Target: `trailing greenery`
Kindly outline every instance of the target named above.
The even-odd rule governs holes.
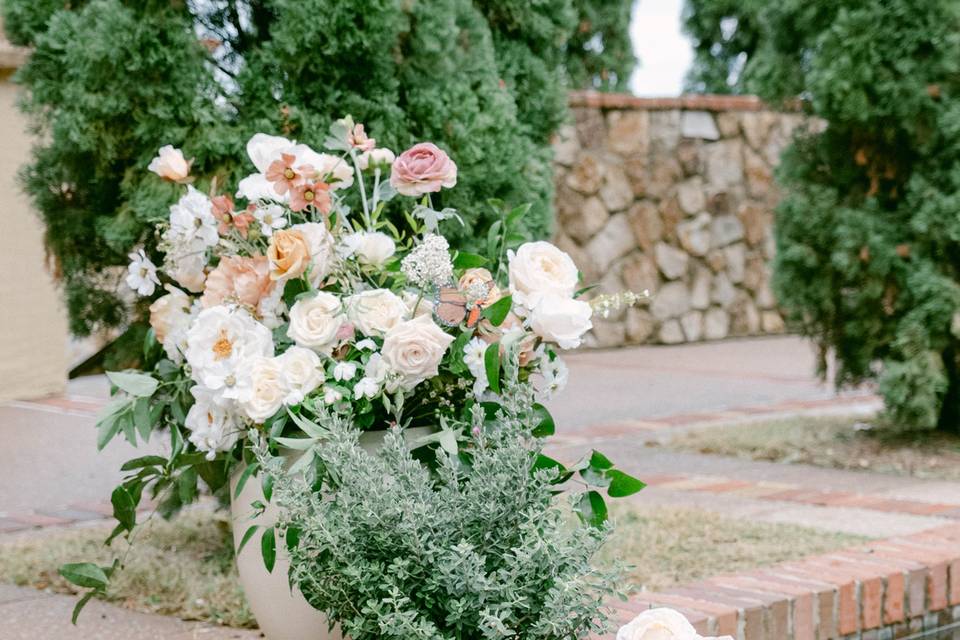
[[[473,435],[449,452],[447,447],[438,449],[433,470],[414,457],[399,430],[389,432],[381,449],[368,453],[359,446],[355,429],[334,414],[320,418],[320,426],[329,430],[329,438],[313,450],[324,472],[311,478],[285,472],[282,460],[260,453],[261,463],[274,480],[272,499],[282,510],[277,530],[283,533],[291,561],[290,581],[299,587],[309,603],[340,624],[346,636],[360,640],[395,638],[428,640],[498,638],[576,638],[604,628],[603,600],[619,590],[618,572],[593,569],[590,560],[607,536],[608,528],[573,524],[554,496],[558,471],[553,467],[537,470],[542,439],[530,436],[538,421],[528,387],[509,382],[496,421],[487,420],[480,405],[475,407]],[[585,521],[592,518],[580,502],[579,510]]]
[[[150,255],[157,239],[148,231],[176,199],[176,186],[159,182],[143,170],[160,145],[183,147],[196,175],[215,176],[231,190],[244,172],[243,145],[255,131],[274,132],[317,146],[328,122],[349,113],[398,153],[418,140],[433,140],[446,150],[461,168],[462,183],[440,203],[462,211],[466,228],[445,231],[468,242],[479,237],[498,215],[484,204],[493,197],[511,203],[534,202],[523,224],[527,236],[545,236],[550,226],[552,189],[549,138],[566,116],[566,92],[570,85],[614,89],[624,86],[632,61],[626,24],[630,1],[580,0],[440,0],[436,1],[364,0],[331,3],[318,0],[236,0],[172,3],[79,0],[70,3],[26,0],[3,2],[6,31],[13,43],[33,47],[34,53],[17,77],[27,90],[22,104],[41,139],[23,173],[25,185],[47,227],[47,242],[63,276],[72,332],[83,336],[98,328],[124,326],[141,315],[126,309],[116,293],[119,277],[108,268],[126,265],[128,251],[144,242]]]
[[[803,131],[783,157],[778,179],[786,192],[776,217],[777,252],[774,286],[794,326],[836,354],[838,384],[877,378],[892,420],[898,424],[957,430],[960,419],[960,184],[960,6],[948,0],[918,3],[907,0],[788,1],[737,5],[697,0],[687,26],[706,41],[716,37],[703,28],[706,19],[726,15],[728,24],[745,25],[751,43],[731,45],[741,39],[735,34],[716,43],[717,68],[730,68],[734,56],[747,55],[737,87],[774,102],[801,97],[809,113],[827,122],[826,127]]]

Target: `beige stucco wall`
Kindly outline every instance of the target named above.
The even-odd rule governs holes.
[[[58,292],[50,275],[44,267],[43,226],[16,182],[18,168],[28,159],[30,140],[25,131],[25,120],[16,108],[17,87],[10,82],[10,70],[0,69],[0,402],[12,399],[38,397],[62,391],[65,385],[67,369],[66,352],[67,332],[65,314]]]

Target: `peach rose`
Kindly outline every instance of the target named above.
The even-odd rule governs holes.
[[[222,258],[217,267],[208,275],[204,293],[201,298],[202,305],[207,308],[228,302],[236,302],[249,307],[256,308],[264,297],[268,296],[275,284],[270,277],[270,266],[267,258],[263,256],[249,257],[230,256]]]
[[[282,229],[274,232],[271,238],[267,253],[270,266],[270,279],[275,280],[284,280],[298,277],[304,273],[309,265],[311,257],[310,246],[302,231],[291,229]]]
[[[160,148],[156,157],[152,159],[148,166],[148,170],[152,171],[162,178],[172,181],[177,182],[183,181],[188,177],[190,169],[190,162],[186,160],[181,150],[169,145]]]
[[[418,144],[405,151],[393,162],[390,179],[390,183],[400,194],[417,197],[430,192],[438,192],[444,187],[449,188],[455,186],[457,179],[457,167],[445,152],[432,143],[427,142]]]

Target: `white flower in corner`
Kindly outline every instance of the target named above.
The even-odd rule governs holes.
[[[240,429],[232,409],[232,403],[221,401],[214,392],[197,384],[190,390],[195,399],[185,419],[185,425],[191,432],[188,439],[200,451],[206,453],[207,460],[213,460],[217,451],[229,451],[237,441]]]
[[[592,328],[592,308],[589,303],[577,300],[561,295],[550,293],[540,297],[539,303],[534,308],[528,319],[532,331],[546,341],[555,343],[563,349],[573,349],[579,347],[584,334]]]
[[[156,157],[152,159],[148,166],[148,170],[153,172],[162,178],[176,182],[186,179],[189,174],[190,168],[190,163],[185,158],[181,150],[170,145],[167,145],[160,148]]]
[[[624,626],[620,628],[616,636],[616,640],[698,640],[699,636],[695,629],[683,615],[676,611],[666,608],[657,608],[645,611]]]
[[[387,234],[380,232],[370,232],[363,231],[351,234],[343,238],[344,252],[346,256],[355,256],[359,263],[366,266],[381,267],[395,254],[396,246],[394,240]]]
[[[578,279],[578,270],[570,256],[553,245],[544,241],[524,243],[516,251],[508,253],[509,266],[508,271],[510,289],[514,302],[528,309],[532,309],[538,306],[543,296],[550,294],[570,298],[574,294]]]
[[[278,358],[266,357],[256,357],[246,361],[238,374],[237,399],[239,408],[254,422],[261,423],[276,413],[283,405],[290,391]]]
[[[325,374],[320,357],[312,350],[297,346],[293,346],[276,358],[278,364],[286,382],[288,391],[283,403],[290,405],[299,404],[309,394],[316,389],[324,382]]]
[[[368,336],[381,337],[389,330],[404,320],[408,313],[407,306],[401,298],[388,289],[373,289],[350,296],[346,301],[347,313],[350,320],[361,333]]]
[[[191,368],[191,377],[197,382],[227,398],[236,398],[237,377],[239,370],[246,367],[245,360],[256,357],[269,357],[273,355],[273,343],[271,331],[255,320],[248,312],[241,308],[221,305],[202,310],[187,333],[187,347],[184,355]]]
[[[321,291],[312,296],[299,299],[289,311],[290,323],[286,334],[298,345],[309,348],[324,355],[330,355],[338,340],[338,333],[347,319],[343,312],[340,298],[330,293]]]
[[[413,389],[419,383],[438,374],[438,366],[451,342],[455,339],[436,325],[432,319],[425,315],[398,324],[387,332],[381,352],[384,363],[388,371],[399,376],[399,386],[405,390]]]
[[[160,284],[157,274],[157,268],[145,254],[144,250],[141,249],[128,255],[131,261],[128,267],[128,274],[126,278],[127,285],[141,296],[149,296],[154,293],[156,286]]]

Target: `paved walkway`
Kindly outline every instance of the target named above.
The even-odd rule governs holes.
[[[687,505],[754,520],[788,522],[876,537],[907,534],[960,519],[960,483],[937,482],[671,452],[647,444],[667,431],[694,425],[737,421],[808,412],[863,413],[875,411],[879,401],[866,388],[839,393],[813,376],[814,356],[809,346],[795,337],[781,337],[670,347],[650,347],[577,353],[566,357],[571,370],[569,389],[550,405],[559,428],[551,453],[570,460],[593,447],[605,450],[624,468],[651,484],[633,499],[637,505]],[[99,455],[95,448],[94,415],[107,396],[107,385],[101,376],[73,381],[65,397],[13,403],[0,407],[0,434],[6,445],[0,449],[0,532],[101,518],[110,511],[106,501],[119,476],[119,464],[136,453],[127,444],[117,440]],[[112,638],[105,629],[124,629],[116,638],[246,638],[250,635],[205,635],[224,631],[190,627],[178,621],[131,613],[98,603],[106,619],[89,610],[81,621],[92,627],[75,631],[68,624],[72,599],[0,586],[0,617],[28,620],[23,638]],[[152,630],[136,636],[140,627]]]

